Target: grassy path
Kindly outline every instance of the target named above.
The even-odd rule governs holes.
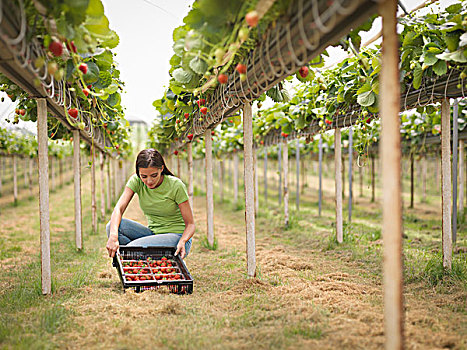
[[[218,247],[215,251],[207,249],[203,241],[206,226],[204,198],[196,197],[194,210],[197,230],[192,251],[186,262],[195,280],[194,295],[179,296],[160,291],[148,291],[138,294],[132,292],[122,293],[120,282],[105,249],[104,223],[99,223],[99,235],[90,235],[90,187],[88,173],[83,179],[84,252],[79,253],[74,249],[73,195],[71,183],[51,194],[53,295],[49,297],[40,296],[39,224],[36,201],[21,201],[18,206],[4,208],[1,214],[0,245],[0,348],[38,349],[57,348],[104,348],[231,349],[294,349],[298,348],[337,349],[381,349],[383,344],[381,276],[381,241],[377,230],[379,212],[375,206],[356,209],[356,223],[346,227],[346,242],[338,247],[333,240],[333,213],[330,198],[322,217],[317,217],[316,208],[304,207],[286,231],[281,226],[281,211],[277,208],[262,211],[257,220],[257,251],[258,275],[256,279],[246,279],[244,213],[229,202],[215,205],[215,230]],[[435,272],[425,270],[426,260],[423,254],[431,254],[430,241],[439,239],[421,226],[431,224],[432,218],[407,223],[405,300],[407,347],[411,349],[465,349],[467,345],[466,299],[465,254],[455,256],[460,275],[449,276],[434,284]],[[144,223],[137,201],[133,201],[125,216]],[[460,240],[465,243],[466,230],[460,232]],[[410,214],[418,218],[418,211]]]

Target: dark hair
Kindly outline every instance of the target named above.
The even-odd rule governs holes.
[[[151,167],[160,168],[164,167],[162,173],[164,175],[169,175],[174,176],[167,167],[163,158],[161,154],[157,150],[153,149],[146,149],[141,151],[140,151],[137,157],[136,162],[136,173],[138,177],[140,177],[139,168],[147,168]]]

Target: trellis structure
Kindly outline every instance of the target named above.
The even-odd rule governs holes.
[[[39,69],[34,66],[35,59],[39,57],[47,57],[45,50],[39,42],[33,36],[28,24],[23,0],[16,2],[9,0],[0,1],[0,72],[12,81],[37,101],[37,121],[38,131],[37,135],[39,152],[38,162],[40,191],[40,209],[42,276],[42,294],[51,294],[50,249],[49,207],[48,198],[48,162],[47,145],[48,141],[47,128],[47,117],[49,113],[60,121],[67,129],[73,132],[74,153],[73,157],[74,177],[75,213],[75,233],[77,249],[82,249],[81,180],[80,141],[83,140],[91,146],[92,162],[92,174],[95,174],[95,147],[109,158],[116,156],[108,152],[106,147],[110,146],[109,140],[101,129],[93,127],[91,117],[81,113],[74,120],[67,112],[73,102],[79,109],[79,99],[64,80],[58,81],[48,71],[45,65]],[[97,232],[97,211],[95,187],[95,175],[92,175],[92,215],[93,231]],[[122,184],[122,176],[114,172],[116,182],[114,186],[115,192]],[[84,129],[77,128],[78,123],[84,123]],[[90,114],[94,116],[98,113],[94,109]],[[116,191],[111,198],[116,199]],[[125,171],[121,166],[119,172]]]
[[[277,21],[276,27],[267,31],[255,49],[250,52],[246,60],[247,70],[246,78],[243,82],[235,72],[229,75],[227,84],[218,86],[207,103],[208,111],[205,118],[193,118],[192,131],[195,137],[214,127],[226,117],[232,115],[242,108],[249,109],[252,101],[265,91],[296,71],[319,54],[331,43],[335,42],[378,10],[383,19],[382,66],[380,78],[381,93],[380,110],[382,125],[380,155],[383,160],[383,173],[385,186],[383,194],[384,289],[385,311],[386,349],[403,349],[402,267],[402,255],[401,160],[401,150],[399,113],[402,106],[420,105],[442,99],[444,107],[442,135],[443,145],[442,162],[446,164],[449,131],[446,98],[464,96],[463,91],[459,94],[457,77],[452,76],[452,71],[435,82],[423,83],[421,88],[416,91],[407,90],[402,99],[400,95],[398,40],[396,29],[396,18],[397,2],[388,0],[377,3],[370,1],[306,1],[300,0],[292,2],[287,17]],[[251,129],[252,124],[244,111],[244,134],[245,170],[249,167],[247,162],[252,151]],[[336,119],[331,126],[339,136],[341,128],[353,125],[352,113]],[[316,134],[321,128],[317,121],[311,124],[306,132],[291,134],[290,140],[299,136]],[[253,261],[254,249],[247,243],[247,261]],[[245,171],[245,184],[253,184],[253,173]],[[182,147],[186,139],[186,135],[172,145],[176,149]],[[254,230],[247,217],[246,224],[247,238]],[[451,234],[448,225],[443,225],[443,234],[450,240]],[[250,196],[246,196],[246,209],[252,206]],[[254,276],[255,269],[248,266],[248,276]],[[336,141],[336,154],[340,152],[341,143]],[[340,168],[340,157],[336,156],[336,169]],[[449,192],[446,180],[442,192]],[[279,145],[283,147],[282,139],[275,138]],[[336,171],[336,183],[342,178]],[[444,178],[451,178],[448,169]],[[447,203],[449,196],[443,197],[443,202]],[[337,191],[336,196],[342,195],[342,191]],[[210,151],[205,157],[213,157]],[[245,188],[247,194],[253,188]],[[276,142],[265,142],[265,146]],[[428,84],[432,90],[426,89]],[[286,184],[284,188],[287,194]]]

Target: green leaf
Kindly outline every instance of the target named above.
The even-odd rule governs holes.
[[[109,50],[105,50],[104,52],[99,55],[95,56],[96,60],[96,63],[101,71],[104,70],[108,70],[111,68],[113,61],[113,55],[111,51]]]
[[[83,77],[86,83],[89,84],[93,83],[98,81],[100,71],[98,67],[94,62],[90,61],[86,62],[86,63],[88,67],[87,72]]]
[[[175,55],[174,54],[171,58],[169,63],[174,67],[180,65],[181,59],[179,56]]]
[[[109,94],[109,95],[113,94],[118,91],[118,85],[114,83],[110,84],[106,89],[105,87],[105,93]]]
[[[174,42],[180,39],[182,39],[186,36],[187,32],[187,31],[185,28],[185,26],[180,26],[176,28],[175,28],[172,35],[173,39]]]
[[[73,27],[64,17],[60,17],[56,22],[58,32],[65,36],[66,38],[71,39],[75,36],[75,31]]]
[[[180,39],[176,41],[175,41],[173,45],[173,49],[176,55],[180,57],[182,57],[184,53],[184,39]]]
[[[377,79],[373,82],[372,87],[372,91],[377,95],[379,95],[379,82]]]
[[[102,36],[106,36],[110,35],[109,23],[107,17],[103,16],[99,17],[89,17],[87,21],[86,22],[85,26],[92,34],[96,34]]]
[[[110,49],[112,49],[118,46],[119,42],[119,37],[115,31],[111,30],[110,30],[108,35],[104,38],[101,38],[102,41],[100,45],[102,47],[106,47]]]
[[[357,90],[357,95],[359,95],[365,92],[368,92],[372,90],[372,87],[370,83],[368,82],[367,81],[364,85]]]
[[[447,73],[447,65],[446,61],[441,60],[437,60],[439,61],[434,65],[433,66],[433,71],[439,76],[441,76]]]
[[[119,93],[112,93],[107,100],[107,102],[110,106],[114,106],[119,105],[121,101],[121,97]]]
[[[431,66],[435,64],[438,60],[438,59],[434,53],[433,53],[428,52],[423,55],[422,56],[420,61],[424,63],[428,66]]]
[[[94,85],[95,87],[100,88],[105,88],[109,86],[112,82],[112,77],[110,73],[111,72],[101,70],[99,73],[99,79]]]
[[[461,3],[458,3],[451,5],[447,7],[445,9],[448,13],[455,14],[459,13],[462,9],[462,5]]]
[[[176,81],[182,84],[188,84],[191,80],[193,78],[193,74],[191,72],[187,71],[182,68],[177,68],[179,69],[174,70],[172,74]]]
[[[376,99],[376,96],[374,92],[372,91],[367,91],[357,95],[357,101],[360,105],[365,107],[373,105]]]
[[[464,53],[463,50],[458,50],[454,52],[446,52],[436,55],[436,57],[442,60],[447,61],[452,61],[456,62],[463,63],[467,62],[467,58]]]
[[[413,77],[414,75],[413,81],[413,85],[415,89],[419,89],[420,88],[423,74],[423,71],[421,67],[417,65],[414,69],[413,72]]]
[[[87,15],[91,17],[100,17],[104,16],[104,7],[101,1],[102,0],[89,0],[89,3],[86,12]]]
[[[419,34],[414,31],[409,31],[411,32],[408,32],[406,36],[405,36],[403,41],[402,46],[408,46],[412,44],[414,40]]]
[[[194,57],[189,63],[189,67],[196,73],[200,75],[204,75],[208,67],[208,64],[202,59],[198,57]]]

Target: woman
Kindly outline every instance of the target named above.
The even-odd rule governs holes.
[[[108,238],[106,247],[110,257],[114,256],[120,245],[137,246],[169,246],[176,247],[175,255],[179,254],[182,259],[188,254],[191,248],[192,237],[195,230],[195,226],[191,207],[189,203],[186,187],[181,180],[176,177],[168,170],[160,153],[154,149],[145,149],[138,154],[136,162],[136,173],[128,181],[125,188],[114,209],[110,221],[106,227]],[[141,208],[148,221],[148,227],[131,220],[122,218],[127,207],[136,192],[138,195]]]

